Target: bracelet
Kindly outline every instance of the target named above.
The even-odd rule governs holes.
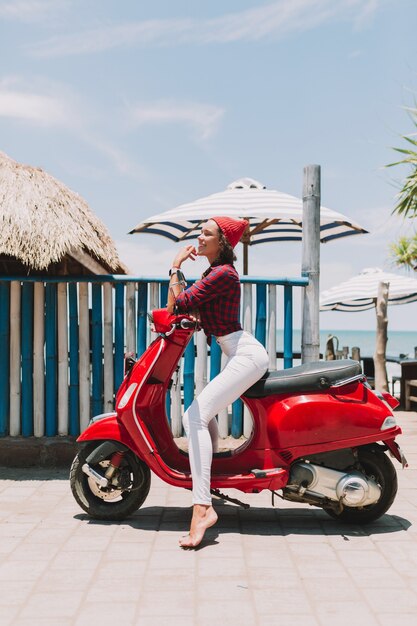
[[[180,268],[175,266],[173,266],[169,271],[169,276],[170,278],[173,273],[177,273]]]
[[[177,282],[171,283],[170,286],[171,287],[178,285],[180,285],[185,286],[185,285],[184,281],[179,281]]]

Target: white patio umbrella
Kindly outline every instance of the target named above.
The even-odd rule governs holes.
[[[302,239],[302,200],[291,195],[268,189],[262,184],[250,178],[244,178],[232,182],[225,191],[210,195],[150,217],[137,225],[130,233],[145,233],[158,234],[176,241],[183,241],[196,238],[201,224],[211,216],[222,215],[239,218],[246,218],[249,222],[249,229],[242,239],[244,247],[244,274],[248,273],[248,246],[267,242]],[[320,240],[324,242],[346,236],[368,232],[362,227],[341,214],[322,206],[320,212]]]
[[[320,311],[332,310],[347,311],[361,311],[374,308],[377,316],[376,337],[376,346],[374,358],[375,376],[375,387],[381,391],[387,391],[388,385],[385,354],[387,338],[388,318],[381,307],[381,303],[386,309],[386,289],[385,293],[385,302],[379,302],[379,314],[377,307],[377,301],[380,283],[388,284],[388,305],[406,304],[417,300],[417,279],[406,277],[393,273],[384,272],[381,268],[366,268],[358,275],[320,294]],[[380,296],[385,291],[381,289]]]
[[[344,282],[328,290],[322,292],[320,296],[320,310],[359,311],[375,308],[378,291],[379,282],[389,283],[389,294],[388,301],[389,305],[403,304],[415,301],[417,300],[417,279],[386,272],[379,268],[364,268],[359,274]]]

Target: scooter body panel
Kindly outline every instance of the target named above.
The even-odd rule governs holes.
[[[116,411],[115,413],[96,416],[85,430],[80,435],[77,439],[77,442],[84,443],[89,441],[110,440],[117,441],[123,443],[135,453],[140,456],[139,451],[135,443],[127,431],[123,424],[118,418]]]

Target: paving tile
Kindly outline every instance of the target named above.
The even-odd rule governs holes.
[[[0,591],[0,617],[2,614],[3,608],[7,606],[16,606],[18,607],[24,604],[31,591],[36,583],[33,581],[9,580],[5,580],[1,582]]]
[[[57,621],[60,617],[67,618],[74,617],[81,602],[83,596],[82,592],[74,592],[70,590],[59,592],[52,589],[48,592],[35,592],[30,595],[25,606],[24,606],[19,614],[19,618],[25,619],[36,616],[36,619],[46,619],[55,618]]]
[[[376,522],[367,526],[343,525],[316,508],[280,501],[277,509],[272,509],[269,494],[242,494],[232,489],[229,494],[251,504],[249,511],[233,505],[215,502],[221,521],[208,532],[207,539],[198,551],[184,551],[178,548],[178,537],[187,531],[191,514],[190,493],[170,487],[158,479],[153,480],[149,498],[135,515],[121,522],[100,522],[89,518],[72,499],[67,473],[48,470],[15,470],[5,473],[0,469],[0,626],[69,626],[114,625],[115,619],[124,626],[211,626],[215,623],[228,623],[232,626],[282,626],[385,626],[414,622],[417,611],[417,414],[398,414],[404,421],[404,446],[412,469],[399,471],[399,494],[389,512]]]
[[[287,613],[283,614],[277,614],[271,620],[271,615],[257,615],[257,626],[278,626],[319,626],[320,622],[313,616],[308,613],[292,615]]]
[[[15,619],[17,615],[19,610],[18,606],[9,605],[7,606],[1,606],[0,621],[0,626],[11,626],[15,623]]]
[[[173,616],[146,616],[142,615],[134,621],[134,626],[197,626],[196,618],[192,615],[188,616],[185,615],[179,616],[171,615]]]
[[[306,593],[300,587],[292,589],[286,589],[284,593],[279,593],[278,589],[274,590],[268,589],[258,589],[253,591],[253,595],[257,615],[268,615],[305,614],[311,614],[313,606]]]
[[[193,591],[185,589],[179,589],[175,591],[160,590],[156,596],[154,592],[146,591],[141,592],[140,599],[139,617],[146,616],[155,616],[155,622],[158,622],[157,616],[162,616],[166,617],[175,616],[193,616],[194,612],[194,596]]]
[[[72,626],[90,626],[94,625],[105,626],[114,626],[115,621],[119,624],[125,626],[133,626],[141,623],[135,621],[136,603],[132,601],[131,603],[113,601],[107,602],[101,600],[96,602],[85,602],[72,621]]]
[[[57,623],[57,617],[49,618],[43,618],[37,617],[35,622],[33,618],[18,618],[12,622],[11,626],[73,626],[74,622],[72,618],[65,618],[61,616],[59,618],[59,622]]]
[[[248,601],[236,600],[229,600],[226,598],[212,599],[199,600],[196,610],[196,623],[199,626],[209,626],[219,622],[224,623],[236,624],[240,626],[254,626],[256,623],[256,614],[254,605],[252,600]]]

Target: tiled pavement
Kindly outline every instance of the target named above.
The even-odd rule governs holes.
[[[243,510],[234,505],[217,505],[221,522],[208,532],[209,539],[200,550],[193,552],[179,550],[177,538],[186,531],[190,515],[190,493],[170,487],[153,477],[151,492],[143,507],[131,518],[119,524],[91,521],[78,507],[71,495],[66,470],[0,469],[0,626],[82,626],[99,625],[180,626],[232,625],[334,626],[392,626],[417,623],[417,414],[400,412],[397,417],[404,430],[401,443],[411,466],[403,471],[395,461],[399,476],[399,493],[391,509],[381,520],[367,527],[342,526],[317,509],[279,501],[277,510],[272,509],[268,493],[246,496],[234,494],[251,503],[252,509]]]

